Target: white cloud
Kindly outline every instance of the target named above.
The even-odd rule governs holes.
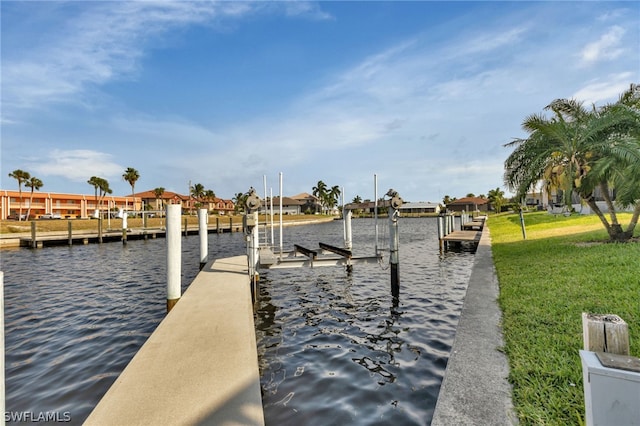
[[[634,78],[638,78],[630,72],[621,73],[607,76],[605,80],[600,79],[591,81],[585,86],[579,89],[572,97],[577,100],[583,102],[587,105],[594,104],[599,104],[603,102],[612,102],[616,101],[621,93],[628,89]]]
[[[53,150],[47,158],[31,164],[29,168],[34,170],[38,174],[44,176],[60,176],[76,182],[86,182],[92,176],[96,176],[106,178],[118,178],[126,168],[114,162],[110,154],[92,150]]]
[[[586,64],[592,64],[604,60],[611,60],[616,58],[623,54],[624,50],[620,45],[625,32],[624,28],[616,25],[612,27],[596,41],[588,44],[583,48],[580,54],[582,61]]]

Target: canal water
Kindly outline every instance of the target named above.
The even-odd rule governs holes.
[[[387,254],[382,265],[355,265],[350,275],[341,266],[262,271],[259,302],[256,306],[256,331],[266,424],[342,425],[347,424],[426,424],[430,422],[455,331],[473,261],[473,253],[466,251],[439,254],[435,219],[400,219],[400,298],[391,297]],[[164,316],[166,308],[165,239],[38,249],[3,250],[0,256],[5,286],[5,342],[6,412],[10,413],[59,413],[59,418],[71,417],[71,424],[81,424]],[[284,249],[290,249],[294,243],[316,249],[319,242],[342,246],[342,221],[321,224],[290,227],[284,229]],[[243,234],[209,234],[209,258],[234,256],[245,253]],[[357,219],[353,221],[354,255],[372,255],[375,249],[373,220]],[[183,237],[182,283],[184,292],[199,270],[198,237]],[[379,222],[380,247],[389,245],[385,219]]]

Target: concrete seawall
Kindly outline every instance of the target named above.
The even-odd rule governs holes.
[[[141,348],[89,416],[85,425],[150,425],[171,424],[194,425],[263,425],[264,421],[259,377],[255,330],[246,255],[208,262],[179,301]]]
[[[435,426],[464,425],[513,425],[518,423],[512,404],[511,387],[507,380],[509,370],[507,358],[499,349],[504,345],[500,328],[501,312],[497,303],[499,288],[492,257],[490,234],[488,229],[485,225],[478,247],[464,302],[463,308],[456,331],[455,341],[450,355],[431,425]]]

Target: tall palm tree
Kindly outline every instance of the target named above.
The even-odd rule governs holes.
[[[28,210],[26,215],[27,219],[30,215],[32,202],[33,202],[33,198],[34,190],[39,190],[43,185],[43,181],[38,178],[33,176],[29,178],[29,180],[25,183],[25,187],[27,187],[31,188],[30,199]]]
[[[17,169],[12,172],[8,174],[8,176],[17,180],[19,189],[19,210],[18,221],[22,220],[22,184],[31,178],[29,172],[24,171],[19,169]]]
[[[132,197],[134,204],[135,202],[134,196],[135,192],[135,184],[140,177],[140,176],[139,172],[135,169],[131,167],[128,167],[122,176],[122,178],[130,184],[132,191]]]
[[[326,203],[329,208],[332,209],[338,204],[340,195],[341,195],[341,191],[339,186],[336,185],[331,187],[326,196]]]
[[[313,195],[318,198],[319,201],[321,206],[321,209],[324,210],[325,202],[327,195],[328,191],[327,190],[327,185],[321,180],[313,187],[312,191]]]
[[[635,188],[626,193],[623,201],[628,205],[635,205],[639,214],[640,192],[637,188],[640,181],[640,146],[638,139],[640,124],[640,109],[637,101],[629,100],[623,96],[618,103],[598,109],[586,109],[579,101],[562,99],[554,101],[544,109],[551,112],[551,118],[541,114],[532,114],[523,121],[522,128],[529,133],[529,137],[515,140],[505,145],[515,149],[505,162],[504,183],[521,198],[541,180],[546,180],[548,186],[556,186],[564,195],[564,203],[570,206],[572,194],[577,194],[600,219],[612,240],[626,240],[630,238],[639,216],[634,214],[627,230],[623,231],[616,214],[616,208],[610,194],[610,184],[620,184],[626,180],[635,183]],[[599,188],[608,208],[609,220],[604,214],[596,202],[594,195],[596,188]]]

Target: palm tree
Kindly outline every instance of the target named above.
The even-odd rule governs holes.
[[[517,193],[517,198],[521,198],[541,180],[545,180],[547,189],[560,189],[564,196],[564,203],[570,207],[572,194],[577,194],[600,219],[612,240],[628,240],[632,235],[640,213],[640,144],[637,139],[640,132],[640,102],[637,96],[624,93],[616,104],[599,108],[586,109],[579,101],[562,99],[555,100],[544,109],[551,112],[550,118],[540,114],[532,114],[523,121],[523,129],[529,133],[529,138],[517,139],[505,145],[515,149],[505,162],[504,184]],[[610,184],[617,185],[624,191],[618,202],[636,207],[628,228],[624,231],[618,221]],[[596,189],[600,190],[609,211],[609,220],[597,204],[594,196]]]
[[[33,202],[33,196],[34,190],[39,190],[43,185],[43,181],[36,177],[31,176],[29,179],[25,184],[25,187],[27,187],[31,188],[30,200],[28,210],[26,215],[27,219],[30,215],[32,202]]]
[[[325,201],[327,197],[327,185],[321,180],[319,181],[318,181],[317,185],[313,187],[312,192],[313,190],[313,195],[318,199],[321,205],[322,210],[324,210]]]
[[[17,180],[19,189],[19,210],[18,221],[22,220],[22,183],[30,179],[30,175],[28,172],[18,169],[17,169],[12,172],[8,174],[8,176]]]
[[[491,204],[495,208],[496,213],[500,213],[505,200],[504,197],[504,192],[498,187],[488,191],[488,198]]]
[[[215,208],[215,200],[216,196],[214,191],[210,189],[206,189],[203,194],[203,198],[209,203],[209,209],[207,210],[211,210],[210,206],[212,202],[213,203]]]
[[[325,201],[327,206],[331,209],[332,209],[338,204],[339,198],[341,194],[341,191],[339,186],[335,185],[329,191],[326,196],[326,200]]]
[[[106,194],[111,194],[112,191],[107,180],[103,178],[95,176],[93,176],[86,182],[94,187],[96,210],[101,210],[102,202]]]
[[[130,184],[132,191],[132,197],[134,204],[135,202],[134,194],[135,192],[135,184],[140,177],[140,176],[139,172],[135,169],[131,167],[128,167],[122,176],[122,178]]]
[[[237,213],[242,211],[243,213],[245,204],[248,194],[246,193],[237,193],[232,199],[234,202],[234,211]]]
[[[358,195],[357,195],[353,198],[352,203],[362,203],[362,198]]]
[[[162,201],[161,199],[165,191],[165,187],[158,187],[153,189],[153,192],[155,196],[156,200],[156,209],[158,210],[162,210],[164,206],[162,204],[161,206]]]
[[[191,187],[190,194],[191,198],[195,200],[198,204],[199,203],[205,192],[205,188],[202,184],[198,183]],[[190,213],[192,214],[193,203],[190,203]]]

